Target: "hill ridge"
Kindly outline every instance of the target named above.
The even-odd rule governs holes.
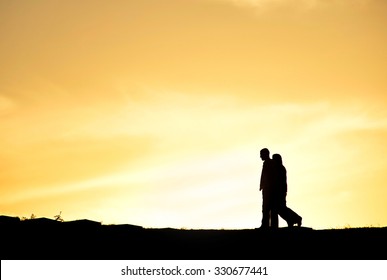
[[[377,228],[356,228],[315,230],[307,227],[281,228],[277,230],[247,229],[184,229],[162,228],[145,228],[141,226],[127,224],[107,225],[86,219],[62,222],[46,218],[40,218],[25,220],[16,217],[0,216],[0,232],[2,249],[0,253],[1,259],[150,259],[378,259],[383,258],[380,252],[387,252],[387,227]]]

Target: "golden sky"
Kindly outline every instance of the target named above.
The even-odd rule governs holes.
[[[160,0],[62,1],[48,0],[22,1],[0,0],[0,215],[52,217],[61,211],[64,220],[85,219],[101,221],[105,224],[120,223],[136,224],[146,227],[205,228],[253,228],[261,225],[261,194],[258,190],[262,163],[258,151],[265,146],[273,153],[280,153],[288,172],[288,205],[302,216],[304,225],[318,229],[352,226],[387,226],[387,0]]]

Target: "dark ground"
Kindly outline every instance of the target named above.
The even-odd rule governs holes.
[[[387,227],[379,228],[360,228],[315,230],[308,228],[281,228],[277,230],[248,229],[242,230],[181,230],[168,228],[164,229],[149,229],[131,225],[105,225],[89,220],[81,220],[66,222],[59,222],[51,219],[43,218],[22,221],[18,218],[4,216],[0,216],[1,259],[19,260],[28,259],[47,260],[51,259],[66,260],[72,259],[79,260],[87,259],[94,260],[162,260],[197,260],[247,260],[251,259],[258,260],[338,260],[342,259],[351,260],[374,260],[387,259]]]

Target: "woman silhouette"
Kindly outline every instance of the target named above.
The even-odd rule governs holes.
[[[289,227],[293,227],[295,224],[300,227],[302,223],[302,217],[300,216],[286,205],[287,187],[287,172],[282,162],[282,158],[280,154],[273,154],[272,158],[275,175],[274,178],[275,182],[274,184],[275,188],[277,208],[279,216],[284,219],[287,223]]]

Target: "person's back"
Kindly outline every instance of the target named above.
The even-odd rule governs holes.
[[[286,205],[287,187],[287,172],[285,167],[282,162],[282,157],[278,154],[273,154],[272,159],[273,163],[273,167],[275,175],[274,183],[275,195],[276,206],[278,210],[278,214],[287,222],[289,227],[291,227],[295,224],[301,226],[302,221],[302,217],[300,216]]]
[[[274,176],[274,172],[272,159],[268,158],[269,159],[265,159],[263,164],[261,176],[260,186],[260,190],[270,191],[272,184],[273,186],[274,180],[273,182]]]
[[[287,192],[287,172],[285,167],[282,163],[282,159],[281,155],[277,154],[273,154],[272,161],[274,177],[274,190],[275,194],[280,201],[280,202],[285,203],[285,199]]]

